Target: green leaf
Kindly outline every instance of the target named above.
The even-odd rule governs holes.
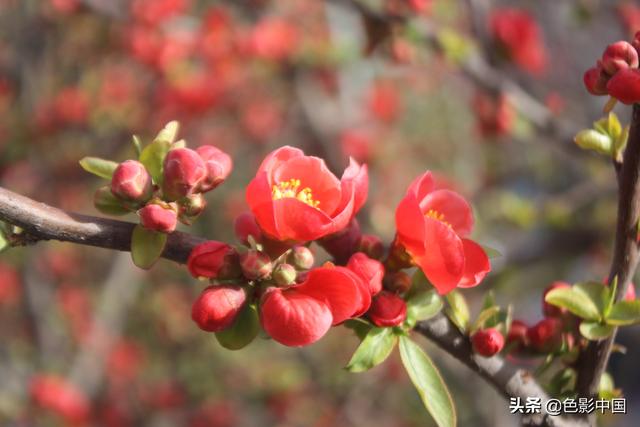
[[[622,301],[614,304],[605,320],[607,324],[617,326],[625,326],[640,323],[640,300],[634,300],[632,301]]]
[[[589,322],[583,321],[580,325],[579,330],[582,335],[589,340],[595,341],[604,339],[608,337],[613,333],[614,327],[609,325],[605,325],[595,322]]]
[[[124,215],[130,212],[127,208],[125,208],[115,196],[111,193],[110,186],[103,186],[97,190],[94,196],[94,206],[101,212],[108,215]]]
[[[412,327],[416,322],[428,319],[434,316],[442,310],[443,302],[435,290],[431,290],[429,291],[424,291],[410,297],[407,301],[407,319],[410,327]]]
[[[133,145],[136,152],[136,154],[138,157],[139,158],[142,152],[142,142],[138,136],[137,135],[133,135],[132,138],[132,145]]]
[[[428,291],[433,290],[433,287],[422,271],[423,270],[417,269],[414,273],[412,277],[412,283],[410,288],[406,294],[406,298],[409,299],[418,294]]]
[[[118,163],[112,161],[99,158],[95,157],[85,157],[79,161],[81,166],[84,170],[97,176],[106,179],[111,180],[113,174],[118,165]]]
[[[160,141],[168,142],[169,144],[173,143],[176,139],[179,128],[179,122],[175,121],[171,121],[160,131],[153,142]]]
[[[484,310],[491,307],[496,306],[495,296],[492,290],[489,290],[485,295],[484,299],[483,300],[482,310]]]
[[[582,293],[588,297],[595,305],[599,313],[604,313],[611,297],[612,297],[611,288],[603,283],[591,281],[592,282],[584,282],[576,283],[573,287],[574,290]]]
[[[453,290],[446,297],[449,306],[447,309],[447,313],[450,318],[462,332],[466,331],[469,325],[470,313],[469,308],[463,295],[457,291]]]
[[[613,144],[612,138],[607,135],[592,129],[586,129],[579,132],[574,139],[575,143],[580,147],[587,150],[592,150],[605,155],[611,155]]]
[[[260,328],[258,314],[255,305],[247,304],[240,312],[232,325],[228,329],[214,334],[219,344],[225,348],[231,350],[238,350],[244,348],[252,342],[258,334]]]
[[[402,362],[411,380],[418,392],[424,405],[439,427],[454,427],[456,424],[456,414],[454,404],[451,396],[439,372],[425,352],[407,336],[400,336],[400,353]]]
[[[559,288],[551,291],[545,296],[545,301],[553,305],[564,308],[581,318],[594,321],[599,321],[601,318],[600,312],[596,304],[587,293],[576,288]]]
[[[131,248],[132,258],[135,265],[143,269],[149,269],[161,255],[166,244],[167,238],[166,234],[146,229],[140,225],[136,225],[132,234]]]
[[[163,140],[156,140],[145,147],[142,152],[139,159],[140,161],[150,173],[154,182],[158,185],[162,184],[163,163],[166,156],[171,147],[171,143]]]
[[[549,383],[549,388],[552,395],[559,395],[564,392],[571,391],[575,388],[575,382],[577,378],[577,372],[572,368],[566,368],[557,372],[552,378]]]
[[[0,253],[9,248],[10,247],[10,243],[8,237],[6,228],[4,223],[0,221]]]
[[[472,330],[473,331],[484,328],[486,323],[491,319],[497,316],[501,311],[500,306],[494,306],[483,310],[479,315],[473,325]]]
[[[371,329],[372,329],[372,325],[368,322],[361,318],[356,318],[352,319],[349,319],[342,324],[349,329],[353,330],[358,338],[362,341],[366,336]]]
[[[393,328],[382,328],[374,327],[369,331],[364,339],[356,350],[345,369],[351,372],[361,372],[366,371],[383,362],[389,356],[396,344],[398,338],[393,332]]]

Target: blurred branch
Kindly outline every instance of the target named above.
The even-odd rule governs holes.
[[[134,224],[130,223],[69,213],[32,200],[0,187],[0,219],[23,228],[33,242],[43,240],[58,240],[80,244],[125,251],[130,250],[130,239]],[[422,322],[416,327],[417,331],[433,341],[443,349],[479,374],[483,378],[496,387],[506,397],[538,397],[544,402],[549,399],[532,375],[516,367],[508,365],[502,358],[496,357],[488,359],[479,357],[473,353],[468,339],[451,323],[447,317],[441,314],[428,321]],[[185,233],[175,232],[170,235],[163,257],[184,264],[193,247],[205,240]],[[526,419],[524,425],[551,427],[580,426],[587,425],[578,420],[570,420],[538,414]],[[85,366],[84,362],[77,366]],[[94,352],[92,347],[90,354]]]
[[[615,300],[620,302],[624,297],[638,265],[638,247],[637,238],[640,213],[640,105],[634,104],[633,109],[629,139],[619,174],[619,197],[616,233],[613,258],[608,280],[610,284],[617,277],[618,285]],[[596,396],[601,376],[605,372],[617,330],[607,339],[602,341],[591,342],[579,360],[579,372],[577,390],[580,396],[587,397]]]

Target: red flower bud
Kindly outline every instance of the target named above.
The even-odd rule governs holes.
[[[189,256],[187,264],[190,272],[193,277],[217,278],[228,266],[233,260],[237,254],[235,250],[230,246],[224,243],[216,241],[208,241],[198,245],[194,248]]]
[[[196,194],[192,194],[183,198],[178,201],[180,218],[185,224],[190,225],[194,219],[198,217],[205,209],[207,204],[206,200],[200,192]]]
[[[335,260],[339,264],[343,264],[347,262],[351,255],[357,251],[360,244],[361,237],[362,235],[358,221],[354,218],[345,229],[321,239],[318,242]]]
[[[607,88],[607,84],[609,77],[604,73],[602,68],[599,66],[597,67],[592,67],[586,71],[583,77],[583,81],[585,86],[589,93],[597,96],[606,95],[608,94]]]
[[[391,274],[385,279],[385,289],[391,292],[398,294],[406,292],[411,288],[412,282],[412,278],[406,272],[402,271],[398,271]]]
[[[246,300],[246,294],[243,288],[238,286],[224,285],[212,286],[205,288],[192,307],[192,319],[202,330],[210,332],[219,332],[230,326],[238,315]]]
[[[602,59],[602,68],[610,75],[614,75],[617,71],[628,68],[638,68],[639,61],[638,60],[638,54],[635,48],[629,43],[625,41],[618,41],[618,42],[608,45],[603,54]]]
[[[164,233],[170,233],[175,230],[177,223],[177,215],[176,211],[170,208],[165,208],[157,204],[149,204],[138,211],[142,226],[147,229]]]
[[[308,270],[313,266],[315,261],[314,256],[312,252],[308,247],[304,246],[296,246],[291,250],[291,254],[289,256],[289,261],[296,269],[303,270]]]
[[[275,283],[279,286],[284,286],[293,284],[296,281],[297,273],[295,269],[292,265],[288,264],[279,264],[273,272],[272,277]]]
[[[484,357],[491,357],[501,351],[504,346],[504,337],[497,329],[493,328],[478,330],[471,338],[474,351]]]
[[[376,326],[383,327],[387,327],[396,326],[402,324],[406,318],[407,310],[406,304],[403,299],[396,295],[386,291],[382,291],[374,298],[367,314],[369,318]]]
[[[270,275],[272,271],[272,265],[270,257],[265,253],[253,250],[247,252],[240,255],[240,264],[245,277],[251,280],[257,280],[262,279]]]
[[[245,245],[249,245],[248,237],[251,235],[256,242],[262,242],[262,233],[256,222],[255,217],[251,212],[244,212],[236,217],[234,224],[234,229],[236,237]]]
[[[532,347],[537,351],[543,353],[549,353],[557,351],[562,346],[562,321],[557,318],[546,318],[527,330],[527,337]]]
[[[122,200],[143,203],[150,199],[152,195],[152,184],[151,177],[142,163],[134,160],[128,160],[118,165],[113,174],[111,184],[111,190],[112,194]]]
[[[545,300],[546,295],[551,291],[555,289],[566,289],[571,287],[568,283],[561,281],[556,281],[546,288],[543,294],[543,314],[547,317],[560,317],[567,313],[567,311],[565,308],[561,308],[548,303]]]
[[[511,324],[507,338],[507,345],[513,345],[513,350],[517,352],[521,351],[528,346],[527,332],[529,328],[523,321],[517,320],[513,320]]]
[[[382,279],[385,273],[384,266],[378,261],[370,258],[362,252],[357,252],[351,256],[347,264],[347,268],[357,274],[368,286],[369,291],[372,296],[378,294],[382,289]]]
[[[381,239],[375,235],[367,234],[363,234],[360,241],[359,251],[364,253],[371,258],[379,260],[384,256],[384,247]]]
[[[207,173],[206,177],[200,184],[199,191],[206,192],[214,189],[226,179],[230,173],[233,165],[231,157],[218,148],[211,145],[204,145],[197,148],[196,151],[204,161]]]
[[[200,156],[196,151],[186,148],[176,148],[169,151],[166,156],[164,161],[163,180],[163,194],[170,200],[176,200],[193,193],[202,180],[207,177],[207,170],[204,162]]]
[[[609,94],[623,103],[629,105],[640,101],[640,70],[631,68],[627,68],[619,71],[611,78],[607,84],[607,89]]]

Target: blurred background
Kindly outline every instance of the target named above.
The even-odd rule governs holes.
[[[571,141],[573,134],[601,117],[605,100],[587,95],[581,74],[597,60],[606,44],[631,37],[640,27],[640,3],[622,0],[524,1],[462,0],[0,0],[0,186],[64,209],[98,216],[91,200],[100,182],[82,171],[77,161],[88,154],[120,161],[133,157],[132,133],[148,142],[167,121],[177,119],[190,147],[212,143],[232,155],[236,166],[226,183],[208,196],[209,208],[189,231],[212,239],[234,242],[231,223],[245,209],[244,190],[264,155],[287,143],[324,158],[335,173],[340,175],[350,156],[369,165],[371,184],[368,203],[358,217],[365,231],[393,240],[395,207],[413,178],[428,169],[472,201],[476,216],[475,240],[497,249],[502,255],[492,260],[493,270],[481,286],[465,292],[476,315],[484,293],[492,288],[501,304],[513,304],[515,316],[533,324],[541,318],[541,291],[554,280],[600,280],[608,271],[616,212],[616,184],[612,167],[604,157],[579,151]],[[200,331],[190,320],[191,304],[204,286],[169,261],[159,261],[148,274],[133,267],[128,254],[52,242],[0,253],[0,426],[333,426],[406,427],[432,424],[395,354],[384,364],[364,374],[350,374],[342,369],[359,342],[350,330],[335,327],[321,343],[295,350],[261,338],[237,353],[222,349],[211,335]],[[460,427],[517,426],[519,421],[496,391],[428,342],[422,341],[441,369],[456,401]],[[603,417],[602,425],[635,426],[640,424],[639,327],[625,328],[619,337],[628,354],[612,356],[612,374],[627,397],[628,416]],[[622,122],[628,123],[630,108],[616,108]],[[540,360],[517,361],[533,369]],[[60,377],[76,386],[72,390],[61,386]],[[52,410],[52,394],[62,401]]]

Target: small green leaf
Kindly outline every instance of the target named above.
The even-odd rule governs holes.
[[[7,231],[5,225],[5,223],[1,222],[0,223],[0,253],[9,248],[10,247],[10,243],[7,235]]]
[[[581,318],[593,321],[599,321],[601,316],[597,306],[588,294],[575,288],[559,288],[551,291],[545,296],[545,301],[553,305],[564,308]]]
[[[372,324],[361,318],[352,318],[354,319],[349,319],[342,324],[349,329],[353,330],[358,338],[362,341],[373,327]]]
[[[345,369],[351,372],[361,372],[366,371],[383,362],[389,356],[396,344],[398,338],[393,332],[393,328],[382,328],[374,327],[369,331],[364,339],[356,350]]]
[[[143,269],[149,269],[161,255],[166,244],[167,238],[166,234],[145,229],[145,228],[140,225],[136,225],[132,234],[131,248],[132,258],[135,265]]]
[[[239,314],[232,325],[228,329],[214,334],[219,344],[225,348],[231,350],[238,350],[244,348],[252,342],[258,334],[260,328],[258,314],[255,305],[250,304],[246,304]]]
[[[417,322],[431,318],[441,311],[443,304],[441,299],[435,290],[431,290],[429,291],[424,291],[415,295],[414,295],[407,300],[407,319],[409,322],[409,326],[412,327]]]
[[[409,299],[418,294],[428,291],[433,290],[433,287],[422,271],[423,270],[417,269],[414,273],[412,277],[412,283],[410,288],[406,294],[406,298]]]
[[[99,158],[95,157],[85,157],[79,161],[81,166],[84,170],[97,176],[106,179],[111,180],[113,174],[118,165],[118,163],[112,161]]]
[[[607,129],[607,133],[613,140],[617,140],[620,136],[622,132],[622,126],[617,116],[614,112],[609,112],[607,119],[608,125]]]
[[[625,326],[640,323],[640,300],[634,300],[632,301],[621,301],[613,305],[606,319],[606,324],[617,326]]]
[[[592,129],[586,129],[579,132],[574,139],[575,143],[580,147],[587,150],[592,150],[605,155],[611,155],[613,144],[612,138],[607,135]]]
[[[446,297],[449,306],[446,311],[450,318],[462,332],[466,331],[469,325],[470,313],[469,308],[463,295],[457,291],[453,290]]]
[[[133,145],[136,152],[136,154],[138,157],[139,158],[142,152],[142,143],[140,139],[137,135],[133,135],[132,138],[132,145]]]
[[[496,306],[495,296],[492,290],[489,290],[485,295],[484,299],[483,300],[482,310],[484,310],[491,307]]]
[[[581,282],[577,283],[573,286],[573,290],[581,292],[587,296],[595,305],[599,313],[604,313],[609,301],[612,297],[611,288],[603,283],[591,281],[592,282]],[[614,287],[617,280],[618,279],[614,279]]]
[[[162,182],[163,163],[166,156],[171,147],[171,143],[163,140],[156,140],[145,147],[140,156],[140,161],[149,172],[153,179],[154,183],[161,186]]]
[[[484,328],[486,323],[491,319],[497,316],[501,311],[500,306],[494,306],[483,310],[479,315],[473,325],[471,329],[473,331]]]
[[[559,395],[565,392],[572,391],[575,386],[575,382],[577,378],[577,372],[572,368],[566,368],[557,372],[551,379],[549,383],[549,388],[552,395]]]
[[[604,339],[608,337],[613,333],[614,327],[609,325],[605,325],[595,322],[589,322],[583,321],[580,325],[579,330],[582,335],[589,340],[595,341]]]
[[[431,360],[424,351],[407,336],[400,336],[400,353],[403,364],[411,380],[418,392],[424,405],[439,427],[456,427],[456,414],[454,404],[446,385],[437,369]]]
[[[154,140],[154,142],[158,141],[162,141],[167,142],[171,144],[176,140],[177,134],[179,130],[179,122],[175,121],[171,121],[160,131]]]
[[[130,212],[129,210],[122,206],[120,202],[111,192],[110,186],[104,186],[99,188],[94,195],[94,205],[96,209],[105,214],[110,215],[124,215]]]

